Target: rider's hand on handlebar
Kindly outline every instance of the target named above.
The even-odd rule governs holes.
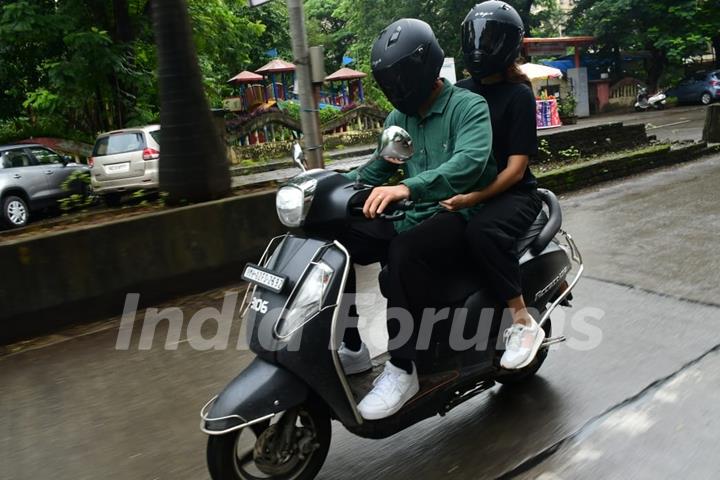
[[[410,198],[410,191],[408,187],[403,184],[394,186],[387,186],[374,188],[367,199],[363,207],[363,213],[366,218],[374,219],[385,210],[389,204]]]

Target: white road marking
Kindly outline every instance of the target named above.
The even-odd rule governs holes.
[[[674,126],[691,122],[691,120],[687,119],[689,120],[685,120],[677,122],[661,125],[656,125],[658,126],[652,125],[649,126],[645,129],[649,130],[667,127]]]

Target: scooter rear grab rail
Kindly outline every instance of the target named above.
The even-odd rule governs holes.
[[[584,272],[584,265],[582,260],[582,256],[570,234],[561,229],[560,229],[559,234],[565,238],[567,245],[559,245],[569,250],[570,260],[578,266],[578,270],[575,276],[562,293],[558,296],[547,310],[539,322],[538,322],[541,328],[548,319],[555,308],[566,299],[580,279]]]

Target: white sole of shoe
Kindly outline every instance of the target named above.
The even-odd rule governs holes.
[[[403,402],[398,406],[388,411],[384,412],[377,412],[373,414],[366,416],[361,410],[361,416],[366,420],[372,421],[385,419],[395,414],[401,410],[419,391],[419,384],[416,389],[414,388],[411,395]]]

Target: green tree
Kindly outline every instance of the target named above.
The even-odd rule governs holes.
[[[669,65],[682,65],[683,58],[704,53],[710,40],[708,36],[712,29],[708,24],[715,23],[714,31],[717,35],[717,22],[710,14],[708,19],[703,19],[700,6],[704,3],[692,0],[580,0],[573,11],[570,28],[573,33],[588,34],[598,37],[599,42],[617,49],[622,49],[647,52],[648,58],[646,63],[647,83],[654,90]]]
[[[310,45],[323,45],[325,49],[325,55],[327,60],[329,72],[339,68],[354,39],[353,33],[346,28],[348,21],[341,13],[340,8],[343,0],[306,0],[304,6],[308,18],[307,27]]]
[[[153,90],[152,69],[154,61],[151,50],[149,24],[144,13],[144,5],[124,0],[107,1],[75,0],[50,1],[40,0],[16,0],[3,3],[0,9],[0,88],[4,95],[0,110],[0,121],[10,119],[34,127],[62,131],[80,131],[90,138],[98,131],[125,125],[134,118],[147,117],[141,109],[149,109]]]
[[[156,122],[159,117],[157,59],[151,17],[151,2],[147,0],[6,0],[0,3],[0,142],[33,135],[52,135],[91,141],[98,132],[122,127]],[[289,39],[286,8],[282,2],[273,2],[261,8],[250,9],[246,3],[233,0],[188,0],[195,42],[207,93],[213,105],[218,105],[223,97],[232,91],[225,80],[242,69],[255,69],[267,60],[263,53],[273,46],[289,58]]]

